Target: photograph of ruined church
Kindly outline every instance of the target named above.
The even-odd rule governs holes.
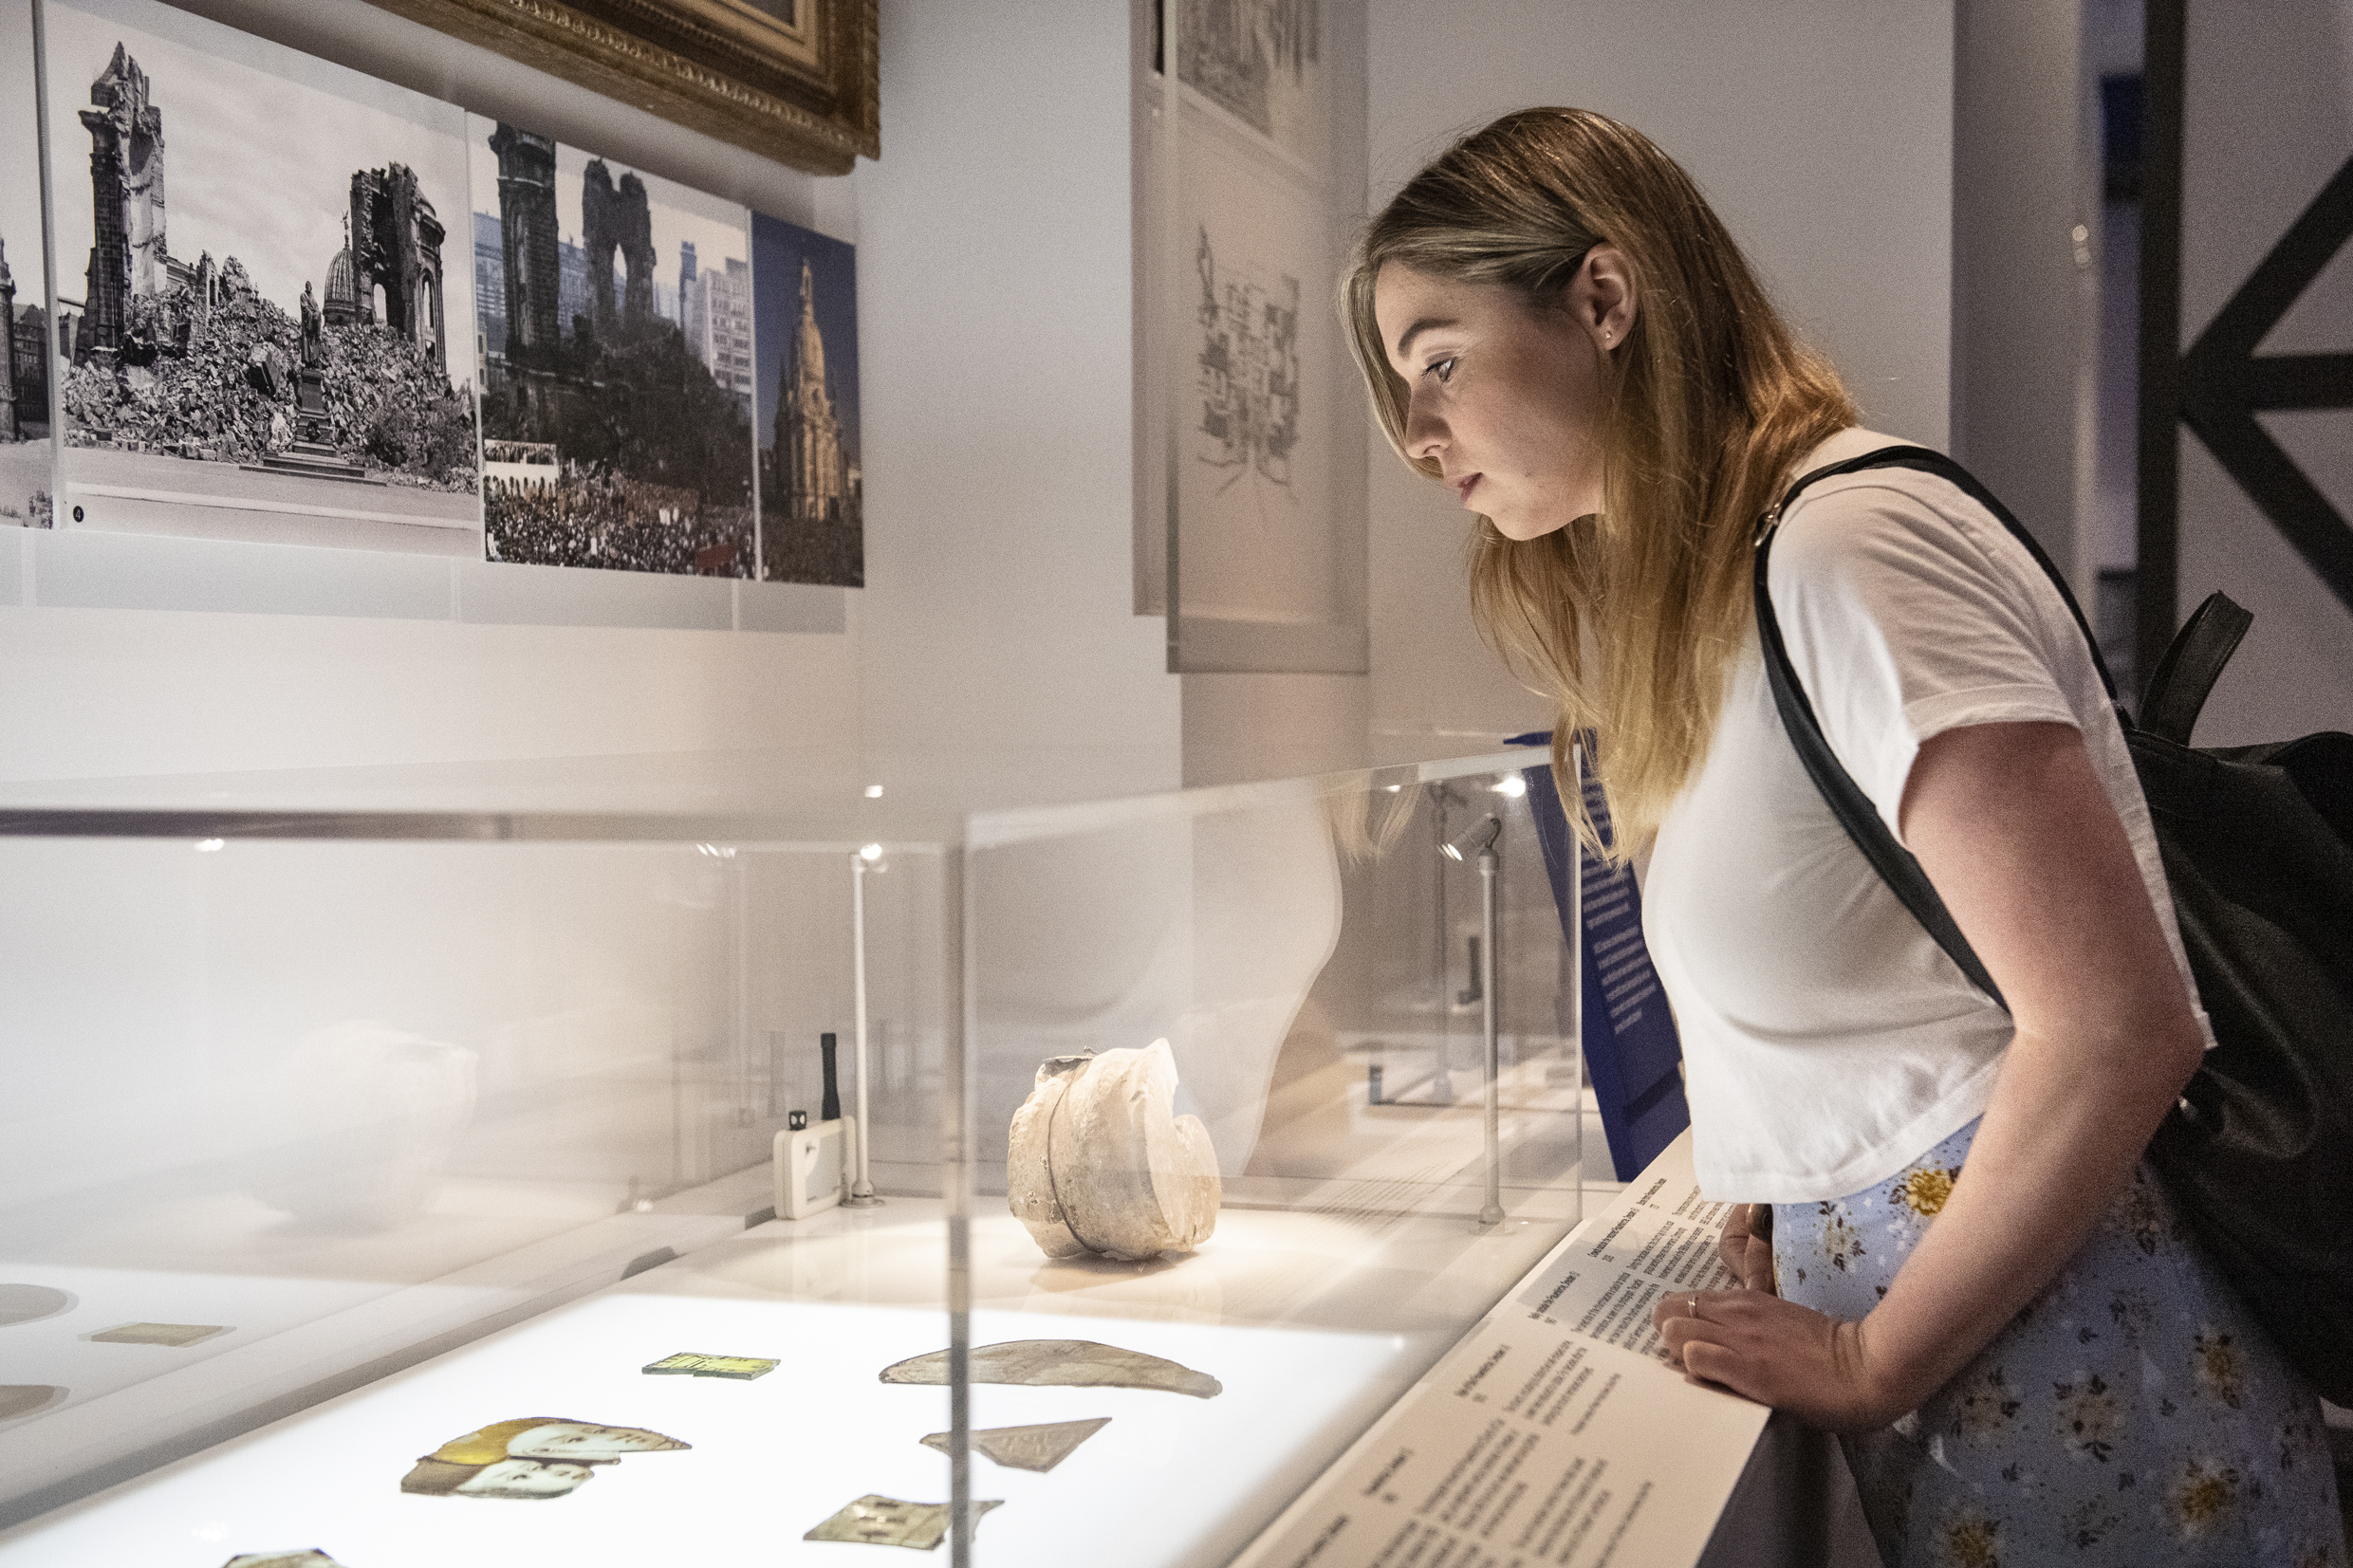
[[[60,526],[453,554],[479,551],[480,508],[470,339],[473,311],[469,269],[452,267],[445,214],[464,212],[467,175],[460,111],[145,0],[87,0],[48,6],[46,34],[58,279],[57,345],[65,422]]]
[[[854,246],[756,212],[752,218],[760,450],[760,508],[763,575],[767,580],[857,587],[864,586]]]
[[[509,124],[470,116],[474,285],[480,310],[485,549],[489,561],[749,578],[755,574],[752,302],[746,210]]]
[[[41,243],[38,151],[30,16],[28,0],[0,0],[0,526],[46,526],[52,523],[49,372],[46,267]]]

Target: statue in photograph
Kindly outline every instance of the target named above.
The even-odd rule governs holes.
[[[324,361],[323,319],[310,283],[306,281],[300,305],[301,362],[306,369],[319,367]]]

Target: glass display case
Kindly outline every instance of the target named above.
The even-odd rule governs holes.
[[[1549,759],[1526,753],[971,818],[964,850],[968,946],[963,1114],[970,1234],[952,1248],[957,1334],[972,1345],[970,1497],[975,1509],[973,1561],[1164,1566],[1225,1563],[1559,1242],[1584,1213],[1587,1139],[1607,1171],[1582,1083],[1575,979],[1521,771]],[[1077,1340],[1172,1362],[1205,1381],[1172,1394],[1165,1368],[1130,1369],[1136,1387],[1061,1386],[1003,1347]],[[1067,1466],[1035,1474],[988,1456],[991,1431],[1109,1417]],[[1158,1223],[1191,1246],[1139,1260]]]
[[[0,1562],[427,1561],[858,1560],[866,1543],[939,1543],[956,1560],[1204,1564],[1227,1561],[1575,1225],[1594,1186],[1567,949],[1529,815],[1524,754],[1141,798],[1031,803],[1087,789],[1085,765],[945,773],[918,760],[742,757],[528,765],[454,779],[403,773],[99,786],[0,800],[7,990],[0,1174]]]

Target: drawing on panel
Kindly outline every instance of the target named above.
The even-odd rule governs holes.
[[[626,1456],[647,1452],[686,1450],[692,1446],[649,1430],[601,1425],[555,1417],[533,1417],[498,1422],[449,1441],[430,1454],[420,1456],[400,1483],[400,1491],[410,1494],[536,1501],[565,1496],[592,1477],[596,1467],[616,1465]]]
[[[486,552],[491,561],[745,578],[754,572],[752,296],[744,209],[502,122],[469,117],[475,287],[480,302]]]
[[[1226,475],[1214,488],[1221,494],[1244,480],[1289,495],[1292,483],[1291,455],[1299,438],[1302,379],[1299,328],[1300,279],[1273,269],[1258,277],[1228,265],[1222,273],[1207,230],[1202,227],[1195,256],[1200,294],[1196,316],[1200,329],[1196,384],[1202,411],[1194,432],[1194,460]]]
[[[752,216],[759,410],[762,575],[769,580],[845,586],[864,586],[854,247],[756,212]]]
[[[471,287],[446,270],[444,213],[463,211],[466,175],[457,110],[143,0],[49,6],[46,34],[55,233],[60,261],[56,338],[65,426],[64,522],[104,528],[471,553],[479,521],[473,401],[462,344],[472,323]]]
[[[30,9],[28,0],[0,0],[0,524],[47,527],[52,522],[47,285],[42,235]]]

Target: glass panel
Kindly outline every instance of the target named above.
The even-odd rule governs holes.
[[[937,1133],[955,989],[953,858],[939,841],[786,841],[712,832],[598,841],[587,820],[413,816],[302,824],[317,835],[398,830],[403,837],[237,838],[267,821],[219,817],[222,837],[136,837],[157,820],[121,811],[105,837],[47,836],[40,812],[15,813],[0,841],[0,1525],[45,1561],[207,1560],[313,1542],[342,1562],[462,1559],[486,1522],[472,1500],[435,1501],[482,1467],[465,1455],[422,1463],[466,1434],[534,1415],[655,1430],[696,1450],[684,1464],[656,1452],[580,1474],[643,1507],[533,1507],[518,1560],[658,1561],[798,1536],[868,1491],[944,1503],[946,1463],[917,1439],[946,1425],[940,1389],[876,1390],[881,1368],[945,1344]],[[858,1149],[849,1125],[827,1128],[821,1039],[837,1042],[839,1100],[854,1116],[862,1021],[875,1208],[835,1206]],[[684,1524],[669,1500],[765,1494],[779,1465],[795,1477],[784,1521],[704,1509]],[[655,1373],[681,1353],[753,1360]],[[820,1138],[806,1159],[771,1160],[802,1134]],[[528,1455],[535,1486],[568,1476]]]
[[[1190,1566],[1226,1561],[1582,1218],[1587,1126],[1567,951],[1519,769],[1544,758],[1522,753],[1409,769],[1204,790],[1130,802],[973,817],[967,833],[969,1123],[971,1203],[963,1291],[971,1353],[972,1500],[1005,1500],[976,1529],[975,1560]],[[1102,1420],[1084,1487],[989,1460],[999,1429]],[[1484,914],[1482,858],[1496,872],[1493,921]],[[1121,1386],[1066,1386],[1098,1363]]]

